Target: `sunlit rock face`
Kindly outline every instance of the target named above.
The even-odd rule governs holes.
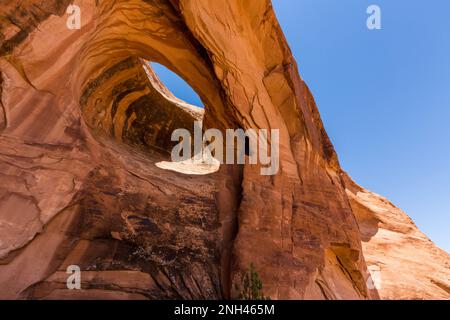
[[[345,173],[344,179],[351,206],[360,227],[363,251],[365,259],[372,277],[371,290],[377,290],[380,296],[386,299],[448,299],[450,294],[449,277],[450,260],[447,253],[434,245],[432,241],[418,229],[411,219],[403,212],[386,199],[355,184]]]
[[[269,2],[264,0],[224,1],[180,0],[74,1],[81,10],[81,30],[68,30],[65,10],[70,1],[0,1],[0,298],[51,299],[57,298],[156,299],[234,298],[238,295],[233,284],[239,284],[242,272],[254,265],[264,284],[264,293],[274,299],[308,299],[449,298],[450,256],[434,246],[399,209],[356,185],[341,170],[336,154],[323,127],[314,99],[298,73],[297,67]],[[193,129],[193,122],[202,119],[204,128],[280,129],[280,172],[273,176],[261,176],[259,165],[221,165],[219,172],[202,175],[174,172],[155,165],[167,161],[172,145],[171,134],[175,128]],[[147,61],[159,62],[180,75],[201,96],[205,110],[188,105],[174,97],[157,78]],[[81,290],[66,290],[68,265],[80,265],[84,278]]]

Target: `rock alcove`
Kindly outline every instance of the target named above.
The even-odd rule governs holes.
[[[65,10],[72,0],[30,0],[18,2],[0,2],[0,151],[0,298],[57,298],[156,299],[231,298],[239,296],[232,284],[238,283],[242,272],[253,263],[263,282],[265,295],[273,298],[304,299],[449,298],[448,255],[433,245],[405,214],[385,199],[356,185],[340,167],[337,156],[325,131],[312,95],[301,78],[269,0],[227,1],[179,0],[81,0],[73,2],[81,8],[82,24],[80,31],[67,29]],[[280,172],[274,176],[260,176],[258,166],[224,165],[217,172],[206,175],[186,175],[159,168],[154,164],[166,160],[171,146],[170,135],[174,128],[192,128],[192,122],[202,117],[204,128],[280,129]],[[199,94],[205,110],[188,107],[171,96],[154,74],[147,61],[160,63],[179,75]],[[66,290],[66,267],[77,264],[83,272],[82,290]],[[371,270],[381,271],[382,286],[370,286]],[[421,259],[411,260],[411,252]]]

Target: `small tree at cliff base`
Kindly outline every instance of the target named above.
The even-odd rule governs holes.
[[[239,293],[239,299],[244,300],[270,300],[270,297],[264,295],[263,290],[263,285],[261,280],[259,276],[254,267],[253,263],[251,263],[249,268],[246,272],[242,274],[241,281],[241,285],[235,284],[235,288]]]

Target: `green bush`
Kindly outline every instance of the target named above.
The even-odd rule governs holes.
[[[254,265],[251,263],[249,268],[247,272],[243,273],[241,280],[242,282],[240,287],[236,283],[235,288],[239,293],[239,299],[244,300],[270,300],[270,297],[264,295],[263,290],[263,285],[261,280],[258,274],[255,270]]]

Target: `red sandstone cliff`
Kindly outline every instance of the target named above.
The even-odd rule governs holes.
[[[450,257],[421,233],[407,215],[386,200],[356,185],[341,169],[337,157],[324,129],[314,99],[298,73],[297,67],[268,0],[228,1],[181,0],[74,1],[81,8],[82,28],[74,31],[67,28],[65,10],[70,0],[29,0],[0,3],[0,298],[17,299],[91,298],[132,299],[237,297],[232,285],[238,282],[241,274],[252,262],[263,281],[265,294],[275,299],[448,299],[450,295]],[[162,169],[154,164],[165,159],[171,147],[170,134],[177,127],[191,128],[194,121],[201,118],[206,128],[275,128],[280,130],[280,172],[274,176],[261,176],[257,165],[222,165],[218,172],[207,175],[187,175]],[[205,105],[204,112],[174,99],[144,62],[154,61],[165,65],[180,75],[197,91]],[[80,265],[83,275],[82,290],[66,290],[66,266]]]

